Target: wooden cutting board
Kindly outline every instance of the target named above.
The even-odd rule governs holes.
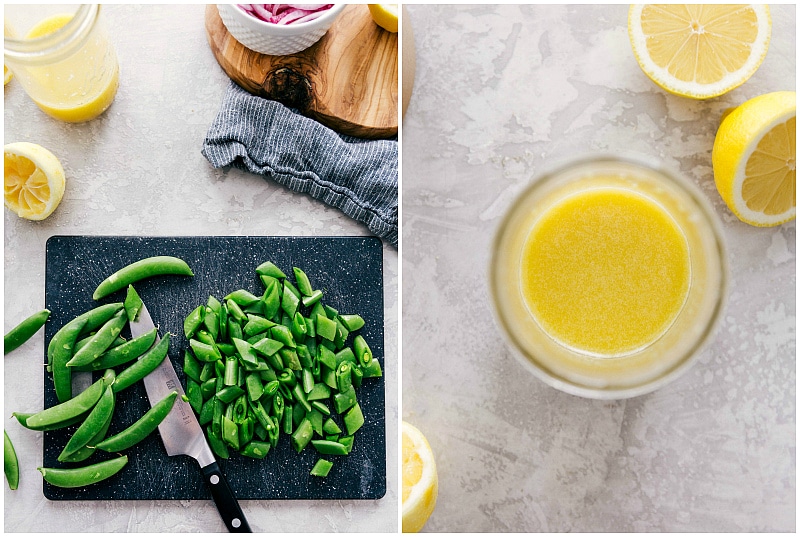
[[[225,73],[239,85],[250,93],[277,101],[343,134],[364,138],[377,139],[396,136],[398,129],[398,34],[385,31],[374,23],[366,5],[348,5],[323,37],[313,46],[296,54],[283,56],[269,56],[252,51],[234,39],[221,20],[216,5],[207,5],[205,20],[208,41],[213,54]]]

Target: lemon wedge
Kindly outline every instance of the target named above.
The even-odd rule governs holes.
[[[782,91],[762,95],[748,100],[725,115],[716,134],[712,152],[712,160],[715,182],[720,195],[734,214],[741,220],[749,224],[762,227],[779,225],[795,218],[796,206],[796,93],[792,91]]]
[[[768,48],[771,32],[771,20],[768,5],[682,5],[678,4],[652,5],[631,5],[628,20],[628,31],[634,54],[642,70],[660,87],[674,94],[697,99],[705,99],[721,95],[739,86],[749,79],[762,63]]]
[[[423,527],[431,515],[435,507],[438,493],[438,477],[433,454],[429,444],[423,434],[416,428],[403,420],[402,425],[402,532],[419,532]]]
[[[62,199],[65,189],[65,177],[63,168],[58,158],[45,148],[36,144],[25,142],[16,142],[4,146],[4,201],[6,206],[19,216],[31,220],[43,220],[53,213]]]
[[[386,30],[393,33],[398,33],[398,19],[399,9],[398,4],[368,4],[369,9],[373,19],[377,25]]]

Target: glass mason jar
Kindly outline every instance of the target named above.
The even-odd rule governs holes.
[[[654,163],[638,157],[592,156],[571,162],[539,177],[517,197],[497,229],[489,268],[490,288],[497,322],[515,355],[539,378],[557,389],[575,395],[599,399],[619,399],[641,395],[663,386],[685,371],[712,336],[725,307],[728,274],[721,226],[708,200],[692,183]]]
[[[110,106],[118,90],[119,66],[115,50],[100,19],[100,5],[57,6],[58,12],[53,14],[51,6],[20,5],[5,7],[4,61],[30,98],[48,115],[65,122],[83,122],[96,118]],[[23,36],[13,36],[14,31],[29,25],[32,16],[39,21]]]

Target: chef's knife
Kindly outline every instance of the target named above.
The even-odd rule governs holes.
[[[232,532],[252,532],[235,497],[219,467],[205,438],[204,433],[190,405],[182,399],[184,391],[168,355],[157,368],[143,379],[150,404],[155,404],[173,391],[177,391],[179,395],[171,411],[158,427],[162,441],[169,456],[188,455],[198,462],[217,508],[228,530]],[[146,307],[142,304],[137,318],[129,324],[132,336],[136,337],[154,329],[154,324]]]

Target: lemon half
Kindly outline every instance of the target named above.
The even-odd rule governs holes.
[[[398,4],[369,4],[368,6],[373,19],[377,25],[386,30],[393,33],[398,33],[398,19],[399,9]]]
[[[62,199],[65,189],[65,176],[63,168],[58,158],[45,148],[36,144],[25,142],[16,142],[4,146],[4,201],[6,206],[19,216],[31,220],[43,220],[53,213]]]
[[[768,48],[771,32],[771,20],[768,5],[690,5],[676,4],[654,5],[631,5],[628,20],[628,31],[634,54],[641,68],[657,85],[674,94],[699,99],[705,99],[721,95],[739,86],[749,79],[762,63]]]
[[[715,182],[719,193],[730,209],[740,220],[755,226],[775,226],[795,218],[796,206],[796,93],[792,91],[782,91],[762,95],[746,101],[723,117],[716,136],[712,152],[712,160]]]
[[[419,430],[403,420],[402,425],[402,532],[419,532],[423,527],[431,515],[435,507],[438,494],[438,476],[433,453],[427,440]]]

